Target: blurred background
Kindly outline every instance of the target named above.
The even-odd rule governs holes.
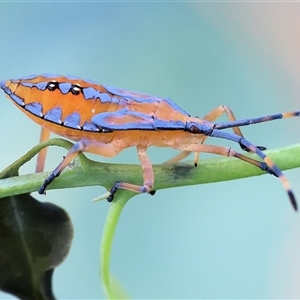
[[[300,3],[103,3],[29,3],[7,3],[0,3],[1,50],[0,80],[42,73],[71,74],[122,88],[170,98],[191,114],[201,116],[222,103],[232,108],[238,118],[257,117],[273,113],[300,110]],[[268,175],[228,182],[158,191],[155,196],[141,195],[134,197],[124,208],[114,241],[111,266],[112,271],[132,298],[300,298],[300,227],[299,214],[295,214],[278,179]],[[92,204],[91,199],[103,193],[103,187],[84,188],[49,191],[46,197],[34,196],[43,201],[50,201],[66,209],[74,223],[75,235],[71,251],[65,262],[55,270],[53,284],[58,299],[99,299],[104,297],[99,276],[99,250],[102,231],[109,205],[106,201]],[[38,143],[40,128],[15,107],[2,93],[0,117],[1,131],[1,170]],[[300,120],[296,118],[252,126],[243,130],[246,137],[255,144],[265,146],[271,149],[299,142]],[[154,163],[161,163],[177,153],[169,149],[150,149],[149,154]],[[138,163],[135,149],[128,149],[112,160],[95,157],[102,161]],[[60,149],[50,149],[46,169],[53,170],[66,152]],[[300,169],[285,172],[300,200]],[[34,172],[35,160],[21,169],[23,173]],[[0,292],[0,299],[15,299],[9,295]],[[215,144],[221,142],[210,140]]]

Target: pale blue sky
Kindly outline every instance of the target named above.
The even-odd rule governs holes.
[[[239,118],[255,117],[287,110],[299,109],[299,94],[292,74],[267,53],[268,45],[260,48],[261,39],[256,40],[255,30],[251,35],[232,21],[229,8],[220,14],[221,4],[165,3],[102,3],[92,2],[14,3],[2,2],[0,6],[1,45],[0,50],[0,80],[38,73],[71,74],[122,88],[170,98],[188,112],[201,117],[220,104],[229,105]],[[222,183],[158,191],[154,197],[146,195],[137,196],[128,203],[122,215],[115,238],[111,265],[114,275],[118,278],[132,298],[278,298],[300,297],[299,280],[299,216],[294,213],[278,179],[267,176]],[[54,292],[58,299],[97,299],[103,297],[99,275],[99,249],[102,230],[109,204],[104,201],[92,204],[91,199],[105,191],[102,187],[48,192],[46,198],[39,195],[39,199],[51,201],[63,207],[69,212],[75,226],[75,237],[69,257],[54,273]],[[1,152],[6,155],[0,162],[1,170],[36,144],[39,137],[39,128],[15,107],[1,94]],[[273,148],[299,142],[299,120],[294,119],[254,126],[243,131],[252,143]],[[150,157],[154,163],[160,163],[175,155],[174,151],[162,149],[149,149]],[[115,162],[137,163],[136,151],[132,148],[109,161]],[[46,166],[49,170],[56,166],[65,152],[61,150],[51,150]],[[300,200],[299,170],[286,172]],[[238,18],[240,22],[253,20],[253,14]],[[22,172],[33,172],[33,162],[24,168]],[[0,299],[8,298],[7,294],[0,293]]]

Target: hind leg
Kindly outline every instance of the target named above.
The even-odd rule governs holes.
[[[246,140],[242,138],[239,142],[250,151],[258,155],[264,162],[257,161],[241,154],[230,148],[223,147],[211,145],[199,144],[183,145],[180,149],[184,151],[195,152],[202,152],[211,153],[224,156],[228,156],[228,157],[232,156],[256,166],[261,169],[279,178],[284,188],[288,194],[291,203],[294,209],[297,210],[297,205],[296,200],[291,188],[290,184],[279,168],[275,165],[273,161],[268,157],[257,147]]]

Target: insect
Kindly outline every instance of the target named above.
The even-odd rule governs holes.
[[[50,132],[66,137],[76,142],[53,172],[46,178],[39,190],[40,195],[44,193],[47,187],[68,165],[80,152],[88,152],[107,157],[113,157],[127,147],[136,147],[138,156],[142,166],[143,176],[143,185],[137,185],[125,182],[116,182],[110,190],[107,200],[112,201],[118,189],[124,189],[139,193],[147,193],[154,194],[154,175],[152,165],[146,151],[149,146],[168,147],[183,151],[169,162],[177,162],[193,151],[195,154],[194,165],[197,165],[200,151],[224,156],[237,158],[255,166],[268,173],[274,175],[280,179],[288,195],[293,208],[297,211],[297,203],[289,182],[272,160],[263,153],[264,147],[254,145],[245,139],[239,127],[278,119],[299,116],[300,112],[292,112],[275,114],[251,119],[237,120],[231,110],[227,107],[222,105],[216,108],[202,118],[192,116],[182,109],[171,100],[124,90],[71,76],[65,76],[44,74],[24,77],[14,80],[0,81],[0,87],[18,108],[34,121],[43,127],[46,133],[42,139],[47,139]],[[222,138],[239,144],[242,150],[255,153],[261,160],[256,160],[246,156],[232,149],[220,146],[203,144],[208,137]],[[227,115],[228,121],[217,123],[213,122],[223,114]],[[231,127],[234,132],[222,131]]]

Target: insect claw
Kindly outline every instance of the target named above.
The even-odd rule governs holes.
[[[112,202],[114,198],[114,194],[110,194],[107,198],[107,200],[108,202]]]
[[[45,180],[44,182],[38,191],[39,195],[40,194],[46,195],[46,190],[47,186],[60,174],[56,175],[55,173],[51,173]]]
[[[110,190],[109,194],[110,193],[111,194],[107,197],[107,201],[110,202],[112,202],[114,198],[114,196],[117,191],[119,187],[117,186],[119,186],[119,182],[116,182]]]
[[[240,146],[242,150],[246,151],[247,152],[251,152],[251,150],[247,147],[241,143],[239,143]],[[259,150],[263,151],[267,149],[266,147],[262,146],[256,146]]]
[[[296,199],[292,191],[288,191],[288,194],[292,205],[295,211],[299,210],[298,209],[298,207]]]
[[[262,151],[267,150],[267,148],[263,146],[257,146],[258,149]]]

